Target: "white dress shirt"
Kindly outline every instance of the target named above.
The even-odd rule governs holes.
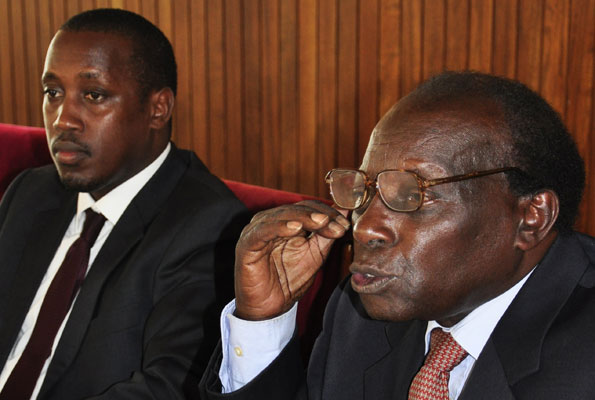
[[[231,301],[224,309],[221,316],[222,352],[223,358],[219,373],[224,393],[229,393],[241,388],[252,380],[270,364],[280,353],[290,340],[295,329],[297,310],[297,304],[288,312],[271,320],[259,321],[250,321],[242,320],[234,316],[235,301]],[[429,351],[430,333],[433,328],[439,327],[452,334],[454,338],[470,355],[451,371],[449,382],[449,394],[452,399],[457,399],[462,390],[474,364],[498,322],[533,271],[511,288],[497,297],[479,306],[458,323],[449,328],[442,327],[435,321],[428,322],[426,333],[426,344],[425,355]]]
[[[90,208],[99,213],[103,214],[106,220],[95,242],[90,251],[89,269],[113,228],[132,200],[161,166],[171,149],[169,142],[163,152],[150,164],[134,176],[118,186],[97,201],[88,193],[79,193],[77,203],[77,210],[42,280],[4,367],[0,375],[0,391],[3,387],[22,354],[30,338],[46,293],[54,277],[61,265],[70,246],[81,234],[86,216],[85,211]],[[62,333],[70,314],[70,309],[55,337],[52,349],[52,353],[45,362],[34,390],[30,399],[36,399],[38,395]]]

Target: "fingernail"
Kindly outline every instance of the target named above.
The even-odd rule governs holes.
[[[330,222],[328,226],[332,231],[336,233],[340,233],[344,231],[345,229],[343,226],[333,221],[334,222]]]
[[[346,229],[348,229],[350,226],[350,222],[346,218],[341,215],[340,215],[334,220],[340,224]]]
[[[286,223],[286,225],[289,229],[294,230],[298,230],[302,228],[302,224],[300,222],[294,221],[290,221]]]
[[[320,213],[312,213],[311,215],[311,219],[315,222],[320,224],[321,223],[325,222],[328,218],[328,216],[324,214]]]

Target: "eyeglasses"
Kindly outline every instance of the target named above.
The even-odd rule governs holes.
[[[482,171],[477,171],[466,174],[434,179],[426,179],[413,172],[399,169],[393,170],[386,170],[379,172],[373,180],[368,177],[366,173],[360,170],[346,169],[334,169],[328,172],[325,178],[326,183],[329,184],[331,196],[336,205],[344,209],[355,210],[366,204],[370,195],[370,188],[374,188],[378,192],[383,203],[391,210],[401,212],[412,212],[418,210],[423,203],[426,189],[431,186],[477,178],[509,171],[523,172],[519,169],[514,167],[506,167]]]

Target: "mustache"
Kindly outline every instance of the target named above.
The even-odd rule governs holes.
[[[91,153],[88,145],[83,142],[73,134],[69,132],[61,132],[53,139],[51,144],[52,152],[54,153],[58,151],[75,152],[81,152],[90,155]]]

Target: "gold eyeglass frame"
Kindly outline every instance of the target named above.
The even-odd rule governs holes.
[[[375,191],[378,192],[383,203],[390,209],[397,212],[414,212],[421,208],[425,195],[425,190],[429,187],[454,182],[462,181],[486,176],[511,171],[515,171],[523,173],[518,167],[503,167],[494,169],[479,171],[475,171],[465,174],[433,179],[427,179],[412,171],[401,169],[389,169],[378,172],[374,179],[370,179],[368,175],[363,171],[357,169],[341,168],[335,168],[327,172],[325,177],[325,181],[329,186],[330,193],[333,200],[339,207],[350,210],[355,210],[367,204],[370,194],[370,188],[374,188]],[[413,175],[416,179],[419,191],[421,194],[419,201],[415,209],[407,210],[402,210],[396,209],[388,204],[378,184],[378,176],[387,172],[404,172]],[[334,195],[332,191],[331,180],[331,175],[336,171],[358,172],[363,174],[365,178],[364,185],[364,193],[360,204],[353,207],[345,207],[337,203]]]

